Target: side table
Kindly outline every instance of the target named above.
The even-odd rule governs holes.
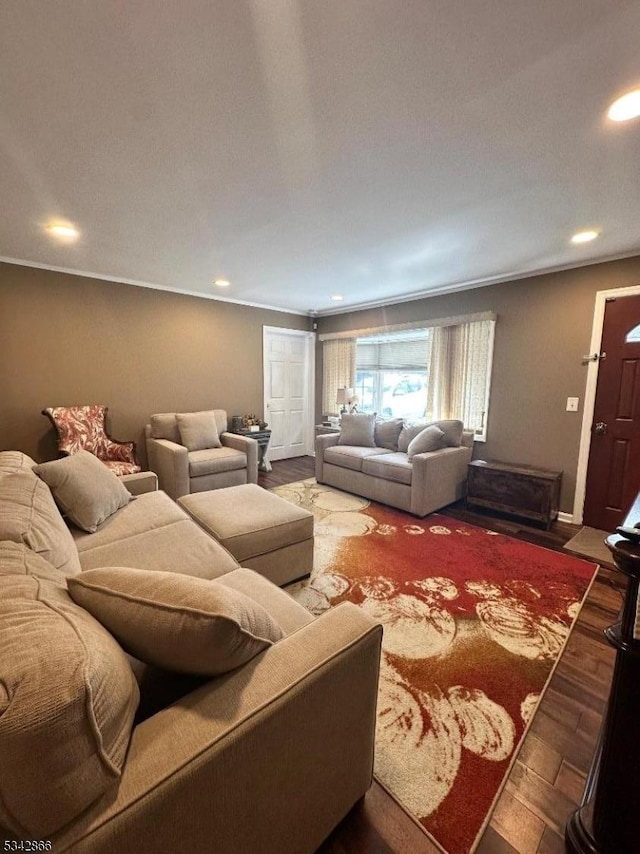
[[[257,441],[258,445],[258,470],[268,473],[272,471],[272,467],[267,457],[268,448],[272,431],[268,429],[257,431],[252,431],[242,428],[243,429],[232,430],[231,432],[251,438]]]
[[[340,431],[340,427],[322,424],[315,424],[315,436],[337,433],[341,432]]]

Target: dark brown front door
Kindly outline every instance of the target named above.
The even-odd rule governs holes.
[[[623,520],[630,508],[640,488],[640,295],[611,299],[606,302],[601,352],[607,356],[600,360],[587,477],[584,516],[584,524],[607,531],[613,531]]]

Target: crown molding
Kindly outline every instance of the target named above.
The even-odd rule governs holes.
[[[454,293],[511,281],[518,281],[539,276],[582,268],[638,256],[640,255],[640,248],[634,250],[597,259],[592,259],[579,264],[567,264],[529,271],[515,271],[490,277],[475,279],[402,295],[357,303],[347,306],[315,311],[314,317],[325,317],[409,302],[432,297]]]
[[[10,264],[88,278],[128,285],[200,298],[215,301],[226,302],[254,308],[302,316],[306,317],[311,316],[309,312],[238,299],[224,297],[214,294],[209,294],[177,287],[163,285],[110,275],[77,270],[69,268],[54,266],[26,260],[0,256],[0,263]]]

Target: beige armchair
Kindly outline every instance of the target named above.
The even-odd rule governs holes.
[[[145,433],[149,468],[157,474],[160,488],[175,500],[187,494],[248,483],[257,483],[258,445],[254,439],[227,432],[227,413],[218,409],[203,412],[191,413],[165,413],[152,415],[149,423],[145,428]],[[207,447],[208,431],[213,431],[211,447]]]

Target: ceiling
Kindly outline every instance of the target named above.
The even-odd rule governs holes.
[[[640,84],[640,3],[636,0],[169,0],[55,0],[2,0],[0,11],[0,255],[3,259],[195,294],[320,315],[357,306],[383,303],[640,253],[640,119],[618,125],[605,118],[611,100]],[[71,221],[81,232],[76,242],[58,243],[44,228],[53,220]],[[575,230],[600,229],[599,239],[576,247],[568,241]],[[211,283],[217,276],[232,282],[223,292]]]

